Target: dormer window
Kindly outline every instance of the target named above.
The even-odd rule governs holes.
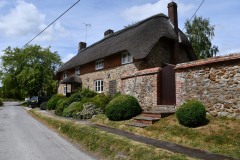
[[[104,63],[103,59],[96,61],[95,64],[95,69],[97,70],[105,68],[104,67]]]
[[[63,78],[67,78],[67,72],[65,70],[63,77]]]
[[[80,75],[80,67],[76,67],[75,69],[75,73],[76,75]]]
[[[129,53],[125,52],[123,53],[122,54],[122,64],[126,64],[131,63],[133,62],[133,58],[131,54]]]

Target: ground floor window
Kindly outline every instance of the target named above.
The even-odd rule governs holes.
[[[103,92],[103,80],[95,80],[94,83],[94,87],[96,92],[101,93]]]

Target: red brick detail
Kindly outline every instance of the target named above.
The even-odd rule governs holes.
[[[236,60],[240,60],[240,53],[234,53],[236,54],[231,54],[224,56],[219,56],[206,59],[199,60],[185,63],[178,64],[175,68],[175,70],[188,68],[193,67],[206,65],[214,63],[218,63],[227,61]]]

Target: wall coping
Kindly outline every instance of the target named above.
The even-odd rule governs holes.
[[[122,75],[121,79],[125,79],[134,77],[138,76],[149,75],[159,73],[161,69],[161,67],[156,67],[154,68],[146,69],[134,72],[135,73],[127,73],[123,75]]]
[[[194,61],[190,62],[188,62],[179,64],[178,63],[174,69],[176,70],[180,69],[184,69],[193,67],[206,65],[216,63],[225,62],[233,60],[237,60],[239,59],[240,61],[240,53],[232,53],[234,54],[230,54],[225,56],[220,56],[204,59]]]

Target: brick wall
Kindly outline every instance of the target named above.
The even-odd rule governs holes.
[[[192,62],[179,64],[175,67],[176,73],[176,94],[177,106],[179,106],[187,100],[190,99],[197,99],[204,103],[209,114],[213,116],[219,116],[236,117],[240,118],[240,54],[232,54],[226,56],[210,58],[205,60],[200,60]]]

